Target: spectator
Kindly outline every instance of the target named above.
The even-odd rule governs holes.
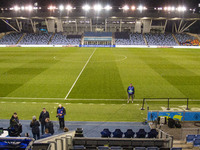
[[[46,124],[45,125],[45,129],[48,129],[49,132],[52,136],[54,133],[54,128],[53,123],[48,119],[50,118],[46,118],[45,120]]]
[[[50,118],[48,110],[47,112],[45,108],[43,108],[43,110],[40,115],[39,118],[40,123],[41,121],[41,130],[42,136],[44,134],[44,130],[46,122],[45,123],[46,118]]]
[[[48,129],[45,129],[45,135],[44,133],[41,137],[41,139],[46,138],[52,135],[53,134],[50,134]]]
[[[19,121],[16,111],[12,116],[10,120],[9,135],[10,136],[20,136],[20,133],[22,133],[22,126],[19,122]]]
[[[36,120],[36,116],[33,116],[32,120],[30,124],[30,126],[32,129],[33,138],[36,140],[40,139],[40,132],[39,128],[40,124],[39,121]]]
[[[132,83],[131,83],[129,87],[127,89],[128,96],[128,100],[127,103],[129,103],[129,100],[131,96],[132,102],[133,104],[133,100],[135,91],[133,86]]]
[[[64,107],[60,104],[59,103],[59,107],[57,109],[57,116],[59,120],[60,129],[61,127],[63,129],[65,126],[64,117],[66,113],[66,111]]]

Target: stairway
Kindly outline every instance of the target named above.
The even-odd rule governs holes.
[[[20,38],[16,44],[19,44],[22,39],[23,39],[26,34],[25,32]]]

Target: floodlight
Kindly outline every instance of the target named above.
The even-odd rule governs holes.
[[[21,10],[24,10],[26,8],[23,6],[22,5]]]
[[[148,9],[144,6],[140,5],[140,7],[139,5],[137,9],[140,11],[146,10]]]
[[[135,10],[137,8],[134,6],[135,5],[131,6],[131,10]]]
[[[56,9],[56,7],[51,5],[51,6],[48,7],[48,9],[52,10]]]
[[[82,8],[83,10],[88,11],[92,8],[87,4],[85,4]]]
[[[60,5],[59,7],[59,11],[60,9],[61,11],[64,10],[64,6],[62,5]]]
[[[71,10],[73,9],[71,5],[68,5],[67,4],[66,9],[70,11]]]
[[[95,4],[93,8],[95,11],[101,11],[102,10],[102,6],[99,4]]]
[[[27,5],[27,10],[32,11],[33,9],[33,8],[30,4],[28,7]]]
[[[106,7],[105,5],[105,10],[111,10],[113,8],[109,5],[107,5]]]
[[[182,12],[186,11],[187,10],[185,6],[179,6],[178,8],[177,6],[177,11]]]
[[[141,4],[137,9],[141,11],[143,10],[143,6]]]
[[[127,5],[123,6],[122,9],[126,11],[127,10],[129,10],[129,6]]]
[[[20,10],[20,7],[16,6],[14,6],[14,10],[16,11]]]

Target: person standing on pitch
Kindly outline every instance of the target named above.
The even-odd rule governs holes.
[[[131,96],[132,102],[133,104],[133,100],[135,91],[133,86],[132,83],[131,83],[129,87],[127,89],[128,96],[128,100],[127,103],[129,103],[129,100]]]
[[[59,107],[57,109],[57,116],[55,117],[58,117],[59,121],[60,128],[62,128],[62,130],[65,126],[64,116],[66,115],[66,111],[64,107],[60,104],[59,103]]]
[[[46,118],[50,118],[48,110],[47,112],[45,108],[43,108],[43,111],[41,113],[39,117],[39,121],[41,122],[41,130],[42,136],[44,134],[44,130],[46,122],[45,121]]]

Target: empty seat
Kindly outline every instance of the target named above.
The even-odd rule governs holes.
[[[200,139],[200,135],[196,135],[195,138],[196,139]]]
[[[144,147],[135,147],[134,150],[146,150],[146,148]]]
[[[73,148],[75,150],[85,150],[86,148],[82,145],[74,145]]]
[[[129,129],[124,133],[126,139],[127,138],[133,138],[135,134],[135,131],[134,133],[132,129]]]
[[[118,146],[114,146],[110,147],[110,150],[123,150],[123,148]]]
[[[148,134],[148,138],[156,138],[158,134],[159,133],[155,130],[157,129],[151,129],[150,133],[149,131]]]
[[[98,146],[98,150],[109,150],[109,147],[103,146]]]
[[[113,133],[113,137],[116,138],[122,138],[123,134],[123,133],[120,129],[116,129]]]
[[[157,147],[147,147],[147,150],[159,150],[159,148]]]
[[[170,149],[173,150],[181,150],[183,149],[179,147],[175,148],[176,147]]]
[[[194,139],[193,144],[194,147],[200,147],[200,139]]]
[[[104,129],[101,133],[101,137],[111,137],[111,131],[110,133],[109,129]]]
[[[136,137],[139,138],[145,138],[146,136],[146,131],[143,129],[141,129],[136,133]]]
[[[186,138],[186,142],[193,142],[194,138],[195,140],[195,135],[187,135]]]

